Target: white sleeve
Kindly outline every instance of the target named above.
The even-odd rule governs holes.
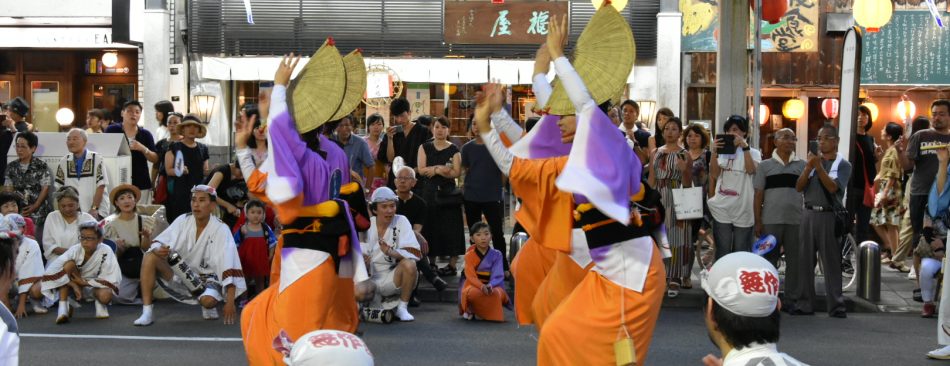
[[[152,243],[158,243],[161,245],[152,245],[149,249],[149,251],[155,250],[161,246],[167,246],[173,249],[179,235],[185,222],[190,215],[181,215],[175,220],[160,234],[152,240]]]
[[[550,97],[553,92],[553,89],[547,79],[546,74],[538,73],[533,78],[532,89],[536,96],[537,101],[536,106],[543,108],[547,103]]]
[[[479,132],[490,154],[503,174],[510,175],[510,171],[513,163],[514,156],[503,144],[500,139],[500,136],[494,131],[489,131],[485,132]]]
[[[403,248],[413,248],[418,250],[421,248],[416,238],[415,233],[412,229],[412,227],[408,220],[403,216],[396,216],[397,222],[396,224],[399,231],[399,245],[400,247],[397,251],[404,257],[410,258],[418,260],[419,259],[417,255],[407,251]]]
[[[504,108],[491,115],[491,121],[494,127],[506,136],[511,143],[519,141],[523,134],[523,129],[512,118]]]
[[[55,220],[56,216],[60,215],[58,211],[53,211],[48,214],[43,227],[42,247],[44,256],[48,261],[53,254],[52,250],[58,247],[55,241],[54,231],[63,229],[57,220]]]
[[[579,75],[570,63],[567,58],[562,56],[554,61],[556,72],[568,95],[575,107],[575,112],[579,113],[583,110],[585,106],[591,106],[596,107],[596,103],[592,98],[583,81]]]
[[[271,99],[268,120],[268,124],[272,121],[274,117],[287,110],[288,109],[286,99],[287,87],[283,85],[275,84],[272,90],[270,98]]]
[[[233,285],[235,286],[235,299],[247,290],[247,288],[235,242],[226,225],[220,222],[215,235],[219,237],[215,241],[219,243],[217,247],[219,252],[210,259],[216,262],[216,271],[222,287]],[[226,293],[221,294],[226,296]]]
[[[237,159],[240,168],[243,176],[245,180],[249,179],[257,168],[254,162],[250,147],[244,149],[240,149],[236,151]]]
[[[106,246],[100,250],[106,256],[100,266],[97,277],[93,278],[87,279],[91,286],[98,288],[107,288],[114,289],[118,287],[122,279],[120,270],[117,258],[110,248]]]

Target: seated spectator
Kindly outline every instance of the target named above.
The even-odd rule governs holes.
[[[79,234],[78,226],[79,222],[95,221],[95,218],[88,214],[79,210],[79,194],[75,188],[70,186],[59,187],[54,195],[54,199],[58,209],[48,214],[43,228],[42,243],[43,251],[46,262],[50,263],[65,252],[70,247],[77,243]]]
[[[66,143],[69,154],[61,158],[55,170],[54,179],[57,187],[68,186],[74,187],[78,193],[80,209],[98,219],[109,214],[108,202],[104,202],[108,180],[101,155],[87,149],[87,136],[84,130],[73,128],[68,132]]]
[[[15,315],[19,318],[27,316],[26,302],[28,295],[33,304],[33,311],[37,314],[44,314],[48,311],[46,306],[52,303],[44,303],[44,298],[40,290],[40,282],[43,276],[44,268],[40,246],[36,241],[22,234],[27,221],[19,214],[7,214],[0,224],[0,231],[4,230],[21,233],[14,238],[18,243],[18,249],[16,253],[15,267],[16,271],[17,300],[18,302]],[[3,303],[9,307],[6,296]]]
[[[44,296],[51,301],[59,300],[58,315],[55,322],[59,324],[69,322],[73,310],[68,302],[70,294],[78,301],[83,299],[84,287],[91,287],[95,302],[96,312],[96,318],[105,319],[109,317],[107,306],[117,291],[116,285],[121,281],[121,276],[118,262],[111,248],[102,242],[103,238],[103,231],[96,221],[87,221],[79,224],[79,245],[72,246],[61,256],[49,264],[43,276],[42,289]]]
[[[29,219],[30,231],[24,235],[33,236],[33,224],[38,225],[41,232],[43,223],[51,209],[48,198],[53,181],[49,166],[41,159],[34,158],[38,143],[38,138],[36,134],[29,132],[16,135],[15,148],[18,159],[9,163],[4,174],[4,191],[14,191],[22,195],[23,200],[20,214]]]
[[[746,365],[783,365],[790,366],[805,365],[786,354],[778,352],[776,345],[780,335],[779,273],[765,258],[746,252],[736,252],[719,258],[703,280],[702,286],[708,296],[704,312],[706,326],[710,339],[721,351],[723,359],[710,354],[703,359],[706,365],[741,366]],[[757,280],[758,286],[747,286],[748,281],[744,278],[749,277]]]
[[[947,237],[945,232],[941,235],[935,235],[932,219],[927,215],[925,215],[924,230],[923,228],[922,237],[929,245],[918,245],[915,249],[914,256],[921,258],[921,270],[919,276],[919,280],[921,291],[921,299],[924,303],[921,315],[924,318],[933,318],[936,313],[936,306],[934,302],[938,287],[938,280],[942,267],[942,260],[945,255],[945,248],[944,241]]]
[[[460,279],[459,306],[459,311],[462,317],[468,320],[477,318],[491,321],[504,322],[503,306],[510,305],[510,300],[504,288],[504,270],[503,266],[504,258],[500,251],[491,247],[491,233],[488,224],[480,221],[473,224],[469,231],[473,245],[469,247],[464,258],[465,265],[463,275]]]
[[[249,291],[248,300],[252,299],[256,294],[268,287],[268,278],[270,274],[270,264],[273,257],[277,239],[272,229],[264,222],[265,214],[265,204],[258,200],[251,200],[245,206],[246,222],[233,228],[234,240],[237,246],[238,252],[245,278],[253,283],[253,291]]]
[[[397,214],[406,217],[412,226],[414,232],[422,250],[423,256],[419,261],[417,266],[426,281],[430,282],[437,291],[441,292],[447,287],[447,283],[436,273],[437,268],[431,265],[427,257],[426,257],[428,245],[421,233],[426,219],[427,203],[418,195],[414,194],[412,190],[415,186],[416,182],[416,178],[415,171],[410,167],[397,164],[396,179],[396,193],[399,199],[397,206]],[[415,295],[412,299],[416,300]]]
[[[115,249],[122,275],[122,281],[118,285],[116,301],[125,304],[135,303],[138,296],[140,271],[144,253],[150,247],[152,234],[154,227],[154,219],[150,216],[141,215],[137,213],[137,203],[140,199],[140,192],[138,188],[129,184],[124,184],[116,187],[111,192],[110,201],[117,212],[102,220],[105,239],[112,241],[115,245]]]
[[[19,337],[18,326],[15,318],[9,309],[4,305],[0,307],[0,364],[7,365],[17,365],[19,352]],[[15,278],[15,263],[16,242],[13,238],[16,234],[9,231],[0,231],[0,293],[9,293]]]
[[[233,324],[236,318],[236,308],[235,299],[247,290],[237,251],[230,229],[219,219],[210,215],[216,207],[217,194],[213,188],[203,185],[192,187],[191,209],[192,215],[180,215],[170,226],[154,239],[151,246],[144,256],[141,271],[141,285],[143,304],[143,314],[133,322],[137,326],[147,326],[153,324],[153,292],[157,279],[166,292],[188,293],[187,288],[179,276],[175,276],[168,260],[173,255],[186,263],[202,280],[204,289],[197,297],[197,302],[201,305],[203,318],[207,320],[218,319],[217,304],[225,300],[223,308],[224,324]]]
[[[239,165],[236,161],[232,163],[219,166],[212,170],[205,182],[206,185],[214,188],[219,194],[216,203],[221,210],[220,218],[229,228],[233,228],[242,214],[242,209],[248,200],[248,188]]]
[[[22,196],[17,192],[0,192],[0,215],[19,214],[21,213],[20,207],[23,207]],[[24,218],[25,226],[21,233],[26,236],[31,237],[35,237],[35,226],[33,220],[30,218]]]
[[[371,272],[371,278],[377,288],[377,294],[383,298],[399,295],[399,301],[394,314],[402,321],[413,321],[414,317],[408,311],[408,304],[417,279],[416,262],[422,255],[412,227],[404,216],[396,214],[398,198],[394,192],[387,187],[381,187],[374,192],[371,201],[371,209],[374,213],[367,234],[367,242],[364,248],[364,257]]]

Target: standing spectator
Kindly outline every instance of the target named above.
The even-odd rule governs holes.
[[[87,112],[86,121],[86,133],[101,133],[105,132],[105,127],[108,127],[103,125],[103,121],[105,120],[105,115],[101,109],[91,109]]]
[[[656,114],[653,137],[648,140],[648,152],[651,157],[657,148],[666,144],[666,142],[663,136],[663,129],[669,120],[674,117],[674,115],[671,109],[664,107],[658,110]]]
[[[152,232],[154,228],[154,217],[137,214],[137,203],[140,199],[140,192],[138,188],[129,184],[123,184],[114,188],[110,195],[110,201],[115,209],[114,213],[102,221],[105,239],[111,240],[115,245],[115,251],[122,277],[122,281],[115,284],[117,288],[115,301],[125,304],[134,304],[138,296],[140,271],[144,252],[148,250],[151,245]]]
[[[266,128],[263,126],[257,106],[253,104],[245,104],[240,113],[240,123],[253,123],[251,136],[247,140],[247,145],[251,150],[251,157],[256,167],[260,167],[268,156],[268,146]]]
[[[906,150],[907,144],[907,138],[901,138],[894,145],[901,163],[901,167],[907,175],[907,178],[903,185],[904,187],[903,197],[900,204],[903,212],[901,219],[896,253],[891,258],[891,262],[904,263],[907,257],[911,252],[913,233],[910,217],[909,206],[911,190],[908,188],[912,185],[913,175],[913,167],[908,167],[903,165],[903,156]],[[911,136],[922,130],[930,129],[930,120],[924,116],[919,116],[912,121],[910,134]],[[912,271],[913,267],[908,268],[906,266],[898,268],[905,273]],[[910,273],[911,277],[916,276],[916,273]]]
[[[16,133],[12,120],[8,118],[0,119],[0,151],[8,152],[10,147],[14,142],[14,136]],[[0,159],[0,167],[5,173],[7,165],[7,159]],[[5,179],[5,175],[0,177],[0,184]]]
[[[796,183],[796,189],[804,195],[804,212],[800,228],[801,256],[798,269],[789,268],[789,272],[801,274],[797,279],[804,287],[799,298],[789,298],[786,308],[793,315],[811,315],[815,293],[814,286],[814,254],[817,249],[825,276],[824,280],[828,313],[830,317],[847,318],[844,298],[842,294],[841,249],[835,230],[835,218],[834,207],[841,207],[845,189],[851,176],[852,165],[836,152],[839,140],[837,128],[831,125],[826,125],[818,131],[818,155],[809,154],[808,162]]]
[[[934,182],[939,163],[936,154],[936,150],[924,150],[924,147],[950,144],[950,100],[942,99],[933,102],[931,108],[932,125],[931,129],[919,131],[910,137],[905,154],[901,156],[901,166],[906,169],[912,167],[914,171],[914,177],[909,186],[910,192],[909,211],[913,234],[911,242],[911,248],[916,247],[919,242],[922,229],[924,212],[930,188]],[[915,273],[919,272],[920,258],[915,257],[914,262]]]
[[[429,203],[426,223],[423,228],[423,235],[430,243],[429,257],[449,256],[449,265],[440,269],[439,275],[452,276],[457,274],[457,257],[463,255],[465,250],[463,221],[461,212],[462,196],[457,190],[455,180],[461,173],[461,159],[459,149],[447,140],[449,131],[449,122],[443,117],[439,117],[433,125],[434,140],[418,147],[418,172],[428,178],[423,189],[423,198]]]
[[[51,210],[48,199],[48,195],[53,182],[49,167],[43,160],[34,157],[38,143],[38,137],[33,132],[25,132],[17,135],[15,147],[18,159],[8,164],[5,173],[4,190],[19,192],[23,197],[25,206],[21,214],[25,217],[31,219],[37,227],[35,232],[42,233],[42,228],[45,218]],[[36,239],[41,242],[42,237]]]
[[[372,154],[367,143],[362,137],[354,135],[352,123],[353,115],[347,115],[341,119],[336,129],[336,140],[341,143],[348,159],[351,171],[359,175],[362,179],[365,179],[364,168],[372,168],[375,164],[375,158]]]
[[[666,144],[657,149],[650,164],[650,171],[648,179],[648,184],[661,193],[663,205],[666,210],[664,217],[670,247],[672,254],[667,267],[668,297],[672,298],[678,296],[683,278],[691,276],[687,271],[692,258],[691,224],[676,217],[674,210],[673,190],[688,187],[693,182],[690,176],[692,162],[688,160],[687,152],[680,144],[683,127],[679,118],[673,116],[665,126],[663,130],[663,137]]]
[[[78,226],[79,222],[96,221],[93,217],[79,209],[80,195],[73,186],[62,186],[55,192],[54,197],[57,209],[49,213],[46,218],[41,242],[47,263],[51,262],[63,253],[70,247],[78,242],[77,238],[79,234]]]
[[[150,203],[152,184],[148,167],[148,163],[158,163],[159,155],[153,151],[156,149],[152,135],[148,130],[138,126],[142,111],[140,102],[132,100],[124,104],[122,111],[123,120],[121,124],[112,125],[106,128],[105,133],[123,133],[127,139],[131,153],[131,160],[132,164],[131,171],[132,184],[139,188],[143,204]]]
[[[704,218],[690,221],[690,238],[695,242],[700,236],[701,230],[709,230],[709,223],[706,218],[708,215],[708,209],[705,202],[708,189],[709,171],[709,166],[711,159],[711,154],[708,148],[710,141],[709,134],[703,126],[693,123],[686,128],[683,139],[686,147],[690,166],[691,187],[702,187],[703,193],[703,204]],[[691,276],[692,268],[695,261],[691,259],[688,262],[681,287],[687,289],[692,289]],[[692,252],[687,255],[690,259],[695,252]]]
[[[3,305],[0,308],[0,364],[9,365],[17,365],[19,360],[19,332],[17,323],[13,314],[7,306]],[[8,231],[0,233],[0,293],[5,294],[9,294],[16,278],[15,261],[16,255],[16,233]]]
[[[154,137],[155,140],[159,140],[167,138],[170,133],[167,127],[168,115],[174,111],[174,106],[169,100],[161,100],[154,105],[155,113],[155,119],[158,121],[159,125],[156,129]]]
[[[423,250],[423,254],[418,263],[418,269],[422,274],[424,279],[431,283],[436,290],[440,292],[447,288],[447,283],[438,276],[436,270],[425,255],[428,247],[428,243],[422,235],[422,230],[426,221],[427,207],[427,203],[420,197],[412,192],[412,190],[416,184],[416,177],[415,172],[412,168],[405,166],[400,166],[394,174],[396,175],[396,193],[399,200],[397,207],[397,214],[406,217],[409,221]],[[413,301],[418,300],[413,295]]]
[[[642,128],[642,123],[638,122],[640,111],[639,104],[632,100],[627,99],[621,105],[621,109],[623,121],[620,127],[625,133],[628,139],[634,142],[634,149],[637,154],[642,163],[649,161],[649,157],[647,149],[649,146],[650,133]]]
[[[17,132],[27,132],[32,130],[32,126],[27,122],[25,118],[28,114],[30,110],[29,104],[21,97],[17,97],[7,103],[5,107],[5,111],[7,119],[12,121],[13,125]]]
[[[882,129],[881,138],[886,150],[880,163],[880,167],[874,179],[875,191],[875,206],[871,212],[870,222],[882,240],[884,249],[889,254],[882,260],[882,264],[886,264],[895,269],[906,272],[906,266],[903,261],[895,262],[890,259],[897,253],[898,229],[902,216],[900,203],[903,192],[901,183],[902,173],[898,152],[895,146],[898,140],[902,139],[903,127],[897,123],[891,122]]]
[[[217,205],[221,211],[221,219],[230,228],[234,228],[242,213],[242,209],[248,200],[248,189],[238,162],[219,166],[210,172],[205,184],[216,189],[218,193],[216,200]]]
[[[206,123],[202,122],[197,116],[190,114],[184,117],[177,128],[182,137],[180,141],[175,142],[170,145],[164,157],[165,172],[169,178],[168,192],[169,196],[166,208],[166,220],[173,223],[180,215],[190,212],[192,207],[190,200],[192,194],[191,189],[195,186],[202,184],[205,173],[208,169],[209,152],[206,146],[196,141],[196,139],[205,137],[207,130]]]
[[[368,133],[365,139],[370,150],[371,155],[375,160],[374,165],[370,168],[365,169],[364,173],[366,186],[371,194],[375,189],[386,184],[386,178],[389,167],[383,160],[378,159],[380,147],[383,138],[384,118],[376,112],[367,118],[367,127]]]
[[[509,265],[507,257],[507,248],[503,232],[504,216],[503,189],[504,179],[500,170],[491,156],[481,137],[475,124],[471,122],[470,129],[475,138],[464,145],[461,150],[461,164],[465,174],[463,190],[465,216],[469,227],[482,220],[484,214],[491,232],[492,246],[501,253],[505,272],[509,272]]]
[[[915,250],[915,254],[922,252],[930,252],[932,258],[923,258],[920,272],[921,287],[925,294],[921,300],[925,302],[922,317],[932,317],[934,312],[933,296],[937,288],[936,281],[932,278],[925,280],[923,276],[927,274],[932,276],[939,273],[943,257],[946,253],[945,246],[941,246],[941,241],[947,241],[947,236],[941,238],[927,238],[927,242]],[[946,218],[948,207],[950,207],[950,188],[948,174],[948,164],[950,164],[950,149],[946,148],[935,149],[938,160],[938,168],[934,184],[928,193],[928,213],[929,217]],[[938,312],[937,330],[938,342],[942,347],[927,353],[928,358],[950,360],[950,335],[946,332],[948,318],[950,314],[950,291],[941,291],[940,308]],[[942,279],[944,284],[950,283],[950,272],[944,269]],[[921,235],[926,237],[931,228],[927,228]],[[933,250],[923,246],[929,244]]]
[[[798,274],[792,274],[800,268],[799,262],[803,254],[799,238],[803,199],[794,186],[805,167],[805,161],[795,156],[796,134],[790,129],[784,128],[774,133],[774,142],[775,148],[770,159],[763,161],[756,170],[754,184],[755,192],[754,205],[756,237],[769,234],[774,235],[779,246],[784,247],[790,275],[787,276],[786,291],[793,298],[801,297],[801,285],[798,281]],[[776,247],[765,256],[776,267],[782,252],[780,247]]]
[[[87,136],[84,130],[73,127],[67,135],[66,145],[70,153],[60,159],[55,172],[54,179],[57,188],[63,186],[70,186],[75,187],[79,195],[79,202],[81,211],[86,212],[98,219],[107,216],[110,211],[108,202],[103,200],[106,194],[108,180],[103,164],[103,158],[97,153],[86,149]]]
[[[103,127],[102,129],[104,132],[105,128],[106,128],[114,123],[114,117],[113,113],[114,112],[104,108],[100,110],[103,111],[105,119],[101,122]]]
[[[416,168],[419,148],[433,136],[430,130],[410,121],[410,103],[404,98],[400,98],[393,101],[390,106],[390,115],[394,124],[386,129],[386,133],[380,144],[377,159],[387,164],[392,164],[393,160],[398,156],[403,158],[405,165]],[[394,174],[389,174],[386,185],[391,188],[395,187],[394,182]]]
[[[853,160],[853,177],[850,181],[850,186],[847,190],[847,197],[846,202],[848,210],[856,219],[854,231],[856,243],[860,243],[869,239],[870,227],[871,207],[863,203],[865,186],[871,185],[877,174],[877,160],[875,154],[875,142],[873,137],[867,134],[872,125],[870,109],[863,105],[858,107],[856,134],[851,156]]]
[[[164,158],[171,144],[180,140],[180,136],[177,127],[180,123],[183,116],[177,112],[171,112],[167,118],[166,127],[169,132],[169,136],[156,142],[156,146],[155,153],[160,157],[158,162],[152,165],[152,176],[154,192],[154,204],[163,204],[166,209],[166,215],[168,208],[168,177],[164,165],[165,160]]]
[[[749,251],[753,242],[753,227],[755,222],[753,206],[754,196],[753,179],[758,165],[761,161],[761,153],[756,149],[750,147],[746,140],[749,128],[748,122],[744,117],[733,115],[724,124],[723,128],[726,134],[734,135],[735,154],[720,155],[716,153],[726,144],[722,139],[717,139],[711,157],[714,163],[710,164],[710,177],[708,206],[713,219],[713,231],[717,259],[727,254],[737,251]]]
[[[245,206],[247,221],[233,228],[234,240],[237,247],[243,273],[248,284],[253,283],[253,290],[248,289],[248,300],[252,299],[259,293],[268,287],[268,279],[271,269],[270,264],[273,258],[277,242],[277,238],[272,229],[264,222],[265,216],[265,204],[258,200],[249,200]]]

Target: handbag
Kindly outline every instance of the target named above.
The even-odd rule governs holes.
[[[674,213],[675,220],[691,220],[703,218],[703,187],[691,187],[687,188],[671,189],[672,193]]]
[[[154,183],[154,187],[153,204],[160,205],[165,203],[168,197],[167,177],[163,174],[158,174]]]
[[[819,185],[824,193],[828,201],[832,206],[835,219],[835,237],[840,238],[848,234],[853,232],[853,227],[854,225],[852,216],[849,212],[836,197],[834,197],[819,181]]]
[[[872,208],[874,207],[875,200],[875,196],[874,185],[869,182],[868,174],[866,165],[863,170],[864,174],[864,179],[865,183],[862,202],[864,206]],[[857,144],[858,150],[862,156],[862,164],[866,161],[866,157],[860,145],[861,144]]]
[[[117,258],[122,275],[127,278],[139,278],[143,259],[144,253],[141,249],[141,242],[140,246],[135,248],[128,248]],[[142,222],[142,216],[137,214],[138,224],[138,231],[141,232]]]

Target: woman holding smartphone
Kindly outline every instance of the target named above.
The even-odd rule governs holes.
[[[732,137],[734,152],[726,154],[727,142],[728,138],[718,135],[712,150],[708,194],[708,206],[713,219],[713,233],[716,249],[716,259],[736,251],[750,251],[754,238],[754,214],[753,207],[754,193],[753,180],[756,168],[761,161],[761,153],[756,149],[750,147],[746,140],[749,129],[748,119],[734,115],[727,119],[723,125],[724,132]]]
[[[661,193],[662,201],[666,211],[664,222],[666,226],[668,239],[672,255],[666,268],[668,285],[667,296],[671,298],[678,296],[683,277],[689,277],[688,268],[692,258],[691,254],[692,232],[690,222],[678,220],[675,215],[672,189],[688,187],[692,184],[690,154],[679,144],[683,129],[681,119],[672,116],[663,128],[663,138],[666,143],[658,148],[651,161],[649,172],[648,184]]]

